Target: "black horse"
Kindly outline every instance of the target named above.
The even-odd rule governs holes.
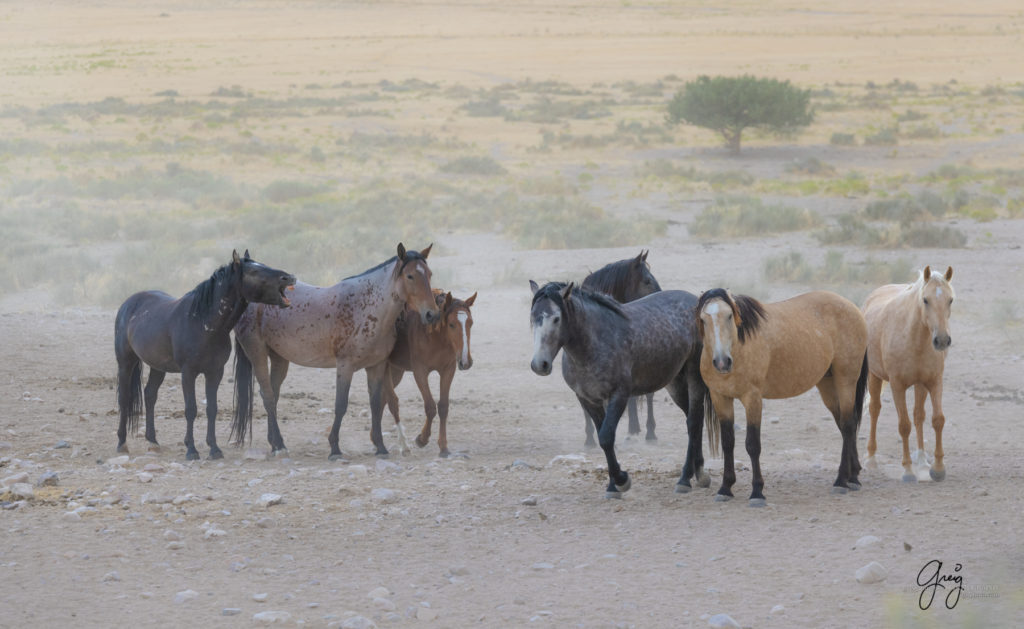
[[[215,421],[217,410],[217,393],[225,365],[231,351],[230,332],[250,302],[263,303],[285,307],[290,305],[284,290],[295,285],[295,277],[283,271],[271,268],[252,260],[247,250],[241,259],[234,250],[231,262],[215,271],[211,277],[177,300],[162,291],[144,291],[132,295],[120,307],[115,320],[115,352],[118,365],[118,402],[120,413],[117,451],[127,453],[126,440],[128,428],[134,431],[142,410],[142,361],[151,367],[145,390],[146,438],[153,448],[158,448],[154,423],[154,409],[158,390],[167,372],[181,372],[185,403],[187,460],[199,459],[193,438],[193,423],[197,413],[195,387],[197,375],[204,374],[207,403],[207,441],[211,460],[224,457],[215,438]]]
[[[642,251],[637,257],[611,263],[588,275],[582,282],[582,288],[603,293],[622,303],[630,302],[662,290],[646,262],[648,251]],[[628,435],[640,435],[638,404],[639,397],[630,397],[627,406],[628,422]],[[653,407],[654,392],[646,394],[647,406],[646,441],[656,441]],[[594,439],[594,425],[584,408],[584,415],[586,435],[585,447],[593,447],[597,445]]]
[[[534,336],[534,355],[530,368],[539,375],[549,375],[558,350],[565,349],[562,370],[566,382],[597,426],[600,444],[606,455],[610,480],[606,492],[607,498],[619,498],[631,485],[629,475],[620,468],[614,450],[616,429],[629,397],[648,394],[666,387],[673,401],[686,413],[689,439],[686,459],[675,491],[685,493],[691,490],[690,478],[696,478],[699,486],[708,487],[711,481],[705,470],[701,442],[704,411],[708,393],[700,374],[699,364],[702,346],[694,315],[697,297],[685,291],[662,291],[623,305],[602,294],[580,289],[571,284],[552,282],[540,287],[531,280],[532,293],[531,324]]]

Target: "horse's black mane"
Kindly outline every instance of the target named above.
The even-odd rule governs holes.
[[[583,281],[582,288],[610,295],[619,302],[625,301],[625,292],[635,258],[630,258],[608,264],[587,276]]]
[[[210,278],[198,284],[190,293],[193,297],[189,312],[191,317],[201,317],[208,313],[213,306],[214,296],[216,286],[219,281],[228,279],[232,271],[232,263],[228,263],[220,267],[211,274]]]
[[[757,300],[751,297],[743,295],[731,295],[726,289],[717,288],[703,292],[698,301],[695,311],[699,319],[699,314],[707,303],[715,299],[722,299],[735,308],[739,316],[740,323],[737,327],[738,338],[741,343],[745,342],[747,336],[751,336],[757,332],[761,323],[766,317],[766,312],[763,305]]]
[[[399,258],[396,256],[392,256],[392,257],[377,265],[359,274],[344,278],[346,280],[365,276],[383,268],[395,262]],[[426,260],[418,251],[411,250],[407,250],[405,257],[402,262],[402,267],[415,260]]]
[[[606,294],[575,286],[569,298],[576,297],[587,303],[593,303],[627,319],[626,313],[621,309],[621,304]],[[562,291],[568,285],[564,282],[549,282],[542,287],[534,294],[531,307],[542,298],[548,298],[557,304],[561,310],[566,311],[566,304],[562,297]]]

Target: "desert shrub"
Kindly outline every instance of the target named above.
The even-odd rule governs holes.
[[[223,85],[209,95],[216,97],[241,98],[246,98],[250,96],[250,94],[246,92],[238,85],[234,85],[230,87],[224,87]]]
[[[961,231],[952,227],[927,224],[914,225],[902,230],[902,244],[914,248],[961,248],[965,246],[967,241],[966,235]]]
[[[935,139],[943,137],[943,134],[939,127],[933,124],[923,124],[914,127],[904,134],[905,136],[911,139]]]
[[[890,146],[898,144],[898,128],[894,127],[886,127],[864,137],[864,141],[865,145],[874,146]]]
[[[876,227],[851,214],[845,214],[838,217],[836,226],[819,231],[815,236],[822,245],[849,245],[869,247],[894,248],[906,247],[917,248],[959,248],[966,245],[966,235],[961,231],[951,227],[909,222],[888,225],[883,228]]]
[[[464,156],[447,162],[441,165],[439,169],[442,173],[472,175],[501,175],[507,173],[507,170],[500,164],[492,158],[488,156]]]
[[[298,199],[309,197],[323,193],[329,190],[331,186],[324,184],[290,180],[277,180],[267,185],[262,191],[262,196],[270,201],[274,203],[286,203]]]
[[[909,109],[903,113],[896,116],[897,122],[910,122],[923,120],[928,117],[926,114]]]
[[[470,101],[460,106],[461,110],[471,117],[505,117],[511,112],[503,105],[501,101],[495,98],[486,98],[488,99]]]
[[[851,146],[856,144],[856,139],[854,134],[847,133],[835,132],[830,136],[830,144],[841,146]]]
[[[832,287],[856,284],[867,284],[872,286],[909,281],[912,276],[912,265],[903,258],[893,261],[882,261],[870,258],[860,263],[850,263],[846,261],[843,252],[828,250],[821,265],[813,265],[805,260],[800,252],[792,251],[765,259],[762,266],[765,279],[769,281],[799,283],[807,283]]]
[[[661,179],[679,179],[688,181],[709,183],[715,190],[752,185],[755,181],[755,177],[746,171],[735,169],[720,171],[701,171],[691,166],[677,166],[670,160],[661,158],[654,160],[645,161],[642,166],[637,169],[637,175],[644,177],[653,177]]]
[[[882,220],[908,223],[927,217],[927,210],[914,199],[907,197],[901,197],[874,201],[867,204],[863,212],[866,217],[875,220]]]
[[[788,163],[785,168],[786,172],[797,174],[810,175],[819,175],[829,176],[834,175],[836,171],[835,167],[822,161],[816,157],[802,157],[794,160]]]
[[[786,205],[765,205],[759,198],[746,196],[717,197],[713,204],[705,208],[689,227],[690,233],[699,236],[721,236],[736,237],[795,231],[809,228],[820,224],[821,220],[816,212]]]

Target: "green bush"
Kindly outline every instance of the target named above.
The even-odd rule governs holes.
[[[865,136],[864,141],[865,145],[874,146],[890,146],[898,144],[898,128],[894,127],[887,127]]]
[[[835,132],[830,136],[830,144],[841,146],[851,146],[856,144],[855,134]]]
[[[439,169],[442,173],[454,174],[477,175],[502,175],[507,173],[507,170],[500,164],[492,158],[488,156],[465,156],[447,162],[441,165]]]
[[[690,234],[701,236],[719,236],[734,237],[796,231],[813,227],[820,224],[821,220],[817,213],[791,206],[781,205],[764,205],[759,198],[746,196],[728,196],[717,198],[714,203],[703,210],[689,227]]]

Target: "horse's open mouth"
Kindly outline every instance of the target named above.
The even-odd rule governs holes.
[[[282,303],[282,305],[286,306],[290,306],[290,299],[286,298],[285,291],[288,290],[294,290],[295,288],[294,284],[289,285],[281,287],[279,291]]]

